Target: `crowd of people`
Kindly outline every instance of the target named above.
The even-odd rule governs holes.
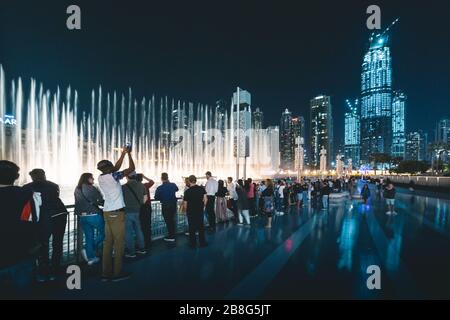
[[[192,175],[186,178],[181,207],[178,206],[178,186],[170,181],[167,173],[161,173],[161,182],[154,192],[154,199],[152,200],[150,189],[155,185],[154,181],[143,174],[137,174],[130,148],[125,147],[115,165],[110,160],[102,160],[96,165],[100,173],[97,188],[93,173],[83,173],[74,191],[75,208],[84,236],[84,245],[81,254],[87,265],[91,266],[101,262],[102,281],[118,281],[126,279],[131,275],[123,270],[123,258],[132,259],[149,252],[152,241],[151,225],[152,210],[151,201],[161,202],[161,212],[167,227],[167,235],[163,241],[176,244],[177,214],[186,214],[189,244],[192,248],[208,246],[204,232],[215,233],[217,223],[234,223],[239,226],[251,226],[253,216],[264,215],[266,229],[271,228],[273,217],[290,213],[292,209],[296,212],[306,205],[318,210],[328,210],[331,194],[347,191],[351,198],[357,192],[357,178],[302,178],[296,182],[288,179],[254,181],[250,178],[234,180],[230,176],[226,180],[216,180],[210,171],[206,172],[206,183],[200,185],[196,176]],[[68,215],[66,207],[60,198],[59,185],[47,180],[44,169],[35,169],[29,172],[32,182],[21,187],[13,185],[19,177],[19,167],[10,161],[0,160],[0,199],[5,210],[4,221],[0,226],[0,243],[1,249],[0,280],[7,279],[14,288],[26,289],[32,281],[35,273],[37,281],[52,281],[61,270],[61,259]],[[395,188],[390,181],[378,181],[376,189],[378,194],[383,187],[389,215],[394,213]],[[370,197],[370,188],[365,183],[360,194],[366,205]],[[122,169],[124,158],[128,157],[128,168]],[[49,255],[50,237],[52,247],[50,260]]]

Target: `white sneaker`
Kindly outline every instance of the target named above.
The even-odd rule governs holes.
[[[397,212],[393,211],[392,213],[393,215],[397,215]]]
[[[92,259],[87,262],[88,265],[90,266],[99,262],[100,260],[100,258],[96,257]]]
[[[387,211],[386,213],[387,215],[391,215],[393,213],[391,211]]]
[[[81,254],[83,259],[87,262],[89,262],[89,260],[87,256],[86,250],[84,249],[82,249]]]
[[[185,235],[188,236],[191,234],[189,232],[185,232]]]

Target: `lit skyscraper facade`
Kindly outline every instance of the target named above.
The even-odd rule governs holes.
[[[263,127],[263,113],[259,108],[255,108],[257,109],[253,112],[252,123],[253,130],[254,129],[262,129]]]
[[[291,112],[286,108],[282,115],[280,123],[280,168],[284,170],[292,170],[294,165],[295,157],[295,143],[293,143],[292,134],[292,116]]]
[[[333,149],[333,123],[331,97],[322,95],[316,97],[310,101],[310,117],[311,121],[310,134],[311,143],[310,162],[313,167],[318,167],[320,163],[320,151],[323,145],[327,152],[327,164],[329,167],[335,156]]]
[[[392,121],[391,117],[392,103],[392,66],[388,35],[384,33],[371,36],[368,52],[365,54],[362,66],[361,83],[361,158],[362,162],[369,162],[369,156],[374,153],[391,153],[392,141]]]
[[[420,130],[416,132],[412,132],[408,133],[406,140],[405,155],[405,160],[423,161],[427,161],[427,152],[428,138],[427,134]]]
[[[399,158],[405,158],[405,145],[406,141],[405,134],[405,116],[406,102],[407,98],[405,94],[400,91],[396,91],[394,94],[392,106],[392,149],[391,153],[392,157]]]
[[[346,101],[348,108],[348,112],[345,113],[345,129],[344,146],[345,160],[352,159],[352,163],[355,165],[359,165],[360,161],[360,115],[359,102],[357,98],[352,104],[349,100]]]
[[[450,119],[441,119],[438,123],[436,129],[436,136],[435,138],[436,142],[441,142],[446,143],[450,142]]]

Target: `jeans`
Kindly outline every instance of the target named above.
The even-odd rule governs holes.
[[[128,254],[133,255],[135,254],[136,244],[139,249],[143,250],[145,246],[144,238],[140,222],[139,213],[137,212],[126,212],[125,219],[125,223],[126,227],[125,233],[126,249]]]
[[[145,248],[149,249],[151,245],[152,234],[151,233],[151,219],[152,211],[151,204],[147,204],[149,205],[145,205],[141,208],[140,215],[140,221],[144,238]]]
[[[176,217],[177,207],[176,203],[163,203],[162,206],[162,214],[166,224],[168,232],[168,238],[174,239],[175,237],[176,227],[176,223],[175,219]]]
[[[31,259],[24,261],[20,262],[15,265],[0,269],[0,298],[11,298],[16,297],[21,299],[26,298],[26,295],[30,293],[31,285],[33,280],[35,265],[35,260]]]
[[[248,209],[239,209],[239,223],[241,223],[242,224],[244,219],[247,224],[250,224],[250,220],[249,211]]]
[[[322,205],[324,209],[328,208],[329,199],[329,195],[323,195],[322,198]]]
[[[303,203],[306,203],[308,198],[308,193],[307,191],[303,191],[302,193]]]
[[[284,198],[278,197],[276,199],[276,206],[277,210],[275,211],[279,212],[283,212],[284,208],[283,210],[284,202]]]
[[[104,211],[105,229],[105,237],[103,245],[103,276],[107,277],[118,276],[122,273],[122,269],[125,240],[125,213],[121,211],[108,212]],[[114,271],[113,268],[113,250],[114,252]]]
[[[215,196],[209,196],[208,194],[207,199],[208,199],[206,208],[209,226],[210,229],[215,229],[216,225],[215,205]]]
[[[85,244],[84,249],[86,250],[86,254],[89,261],[95,258],[98,247],[101,245],[104,239],[104,222],[103,217],[99,214],[94,214],[92,215],[80,216],[80,221],[85,238]]]
[[[45,274],[52,272],[56,273],[60,271],[63,248],[63,241],[67,220],[67,214],[62,214],[52,218],[50,217],[41,219],[39,223],[40,233],[40,240],[41,246],[39,256],[39,265],[40,273]],[[51,264],[50,266],[49,251],[49,241],[52,236],[52,251]]]
[[[196,246],[197,242],[197,238],[196,234],[198,231],[199,241],[200,245],[204,245],[206,244],[204,227],[203,220],[203,212],[198,212],[194,213],[187,213],[188,222],[189,230],[189,238],[191,246]]]

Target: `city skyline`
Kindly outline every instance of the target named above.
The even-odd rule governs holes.
[[[219,23],[215,30],[208,32],[199,30],[201,24],[194,18],[202,16],[210,22],[212,12],[204,9],[186,19],[196,8],[188,7],[185,15],[173,20],[174,27],[163,21],[159,28],[154,25],[163,19],[155,16],[156,12],[165,14],[164,7],[154,7],[149,11],[145,5],[131,2],[128,13],[124,13],[124,22],[117,26],[109,22],[123,13],[114,6],[108,7],[107,14],[100,14],[98,5],[80,1],[85,29],[77,34],[55,28],[60,21],[64,22],[66,15],[58,16],[58,12],[65,9],[65,3],[49,6],[44,13],[39,7],[34,15],[41,17],[39,30],[25,34],[24,29],[36,20],[28,19],[27,13],[14,15],[20,6],[19,0],[17,5],[7,4],[1,18],[2,30],[16,30],[11,33],[1,32],[1,61],[9,76],[34,77],[43,81],[46,86],[52,88],[59,84],[63,88],[70,84],[79,91],[81,101],[87,101],[91,89],[96,89],[101,84],[105,91],[127,92],[127,87],[132,87],[137,96],[149,96],[156,94],[213,106],[216,101],[222,99],[229,102],[229,94],[239,85],[252,92],[255,106],[265,113],[265,126],[278,125],[279,114],[286,108],[306,118],[309,112],[309,100],[321,93],[331,96],[335,113],[335,142],[341,144],[344,140],[344,116],[347,97],[357,97],[361,61],[369,33],[365,25],[365,4],[349,2],[345,5],[328,4],[321,12],[328,19],[311,35],[301,31],[309,22],[306,13],[317,13],[319,5],[308,4],[289,13],[271,12],[272,5],[252,8],[243,5],[238,17],[245,16],[251,23],[237,27],[224,24],[232,6],[221,7],[214,16]],[[408,109],[418,111],[426,105],[436,111],[429,117],[422,119],[407,113],[408,131],[424,130],[431,134],[439,120],[447,116],[448,96],[444,89],[447,80],[444,75],[450,67],[443,57],[450,48],[444,43],[430,45],[431,38],[446,38],[445,19],[440,20],[430,14],[431,10],[444,11],[441,4],[432,4],[431,8],[423,10],[417,6],[382,2],[382,28],[386,27],[396,17],[401,17],[401,22],[394,30],[395,43],[392,48],[395,57],[392,61],[396,83],[408,96]],[[246,44],[246,50],[236,50],[227,34],[235,29],[241,30],[236,47]],[[188,21],[191,29],[186,41],[174,33],[179,26]],[[121,37],[101,39],[107,29],[112,33],[133,35],[128,40]],[[59,43],[59,48],[43,55],[41,49],[51,43]],[[335,55],[308,49],[329,47],[333,47]],[[424,45],[437,59],[427,59],[430,54],[422,54]],[[137,15],[139,23],[128,19],[126,14]],[[421,46],[415,46],[412,40],[418,36],[421,40]],[[259,15],[271,23],[259,30],[263,22]],[[139,52],[149,53],[147,61],[143,61]],[[272,43],[273,49],[265,46],[265,36]],[[151,40],[149,44],[142,44],[143,34]],[[138,14],[140,9],[146,13],[148,20]],[[414,22],[420,13],[422,19],[420,25]],[[341,28],[329,29],[333,24],[338,24]],[[273,50],[288,46],[292,50]],[[28,45],[34,45],[33,50],[26,50]],[[338,19],[341,13],[347,19]],[[306,63],[311,60],[315,62],[310,66]],[[93,71],[88,78],[88,69]],[[434,81],[440,86],[431,86]],[[183,49],[183,44],[191,47]],[[299,40],[291,41],[292,36]],[[343,80],[341,74],[347,75]],[[12,15],[17,21],[11,20]]]

